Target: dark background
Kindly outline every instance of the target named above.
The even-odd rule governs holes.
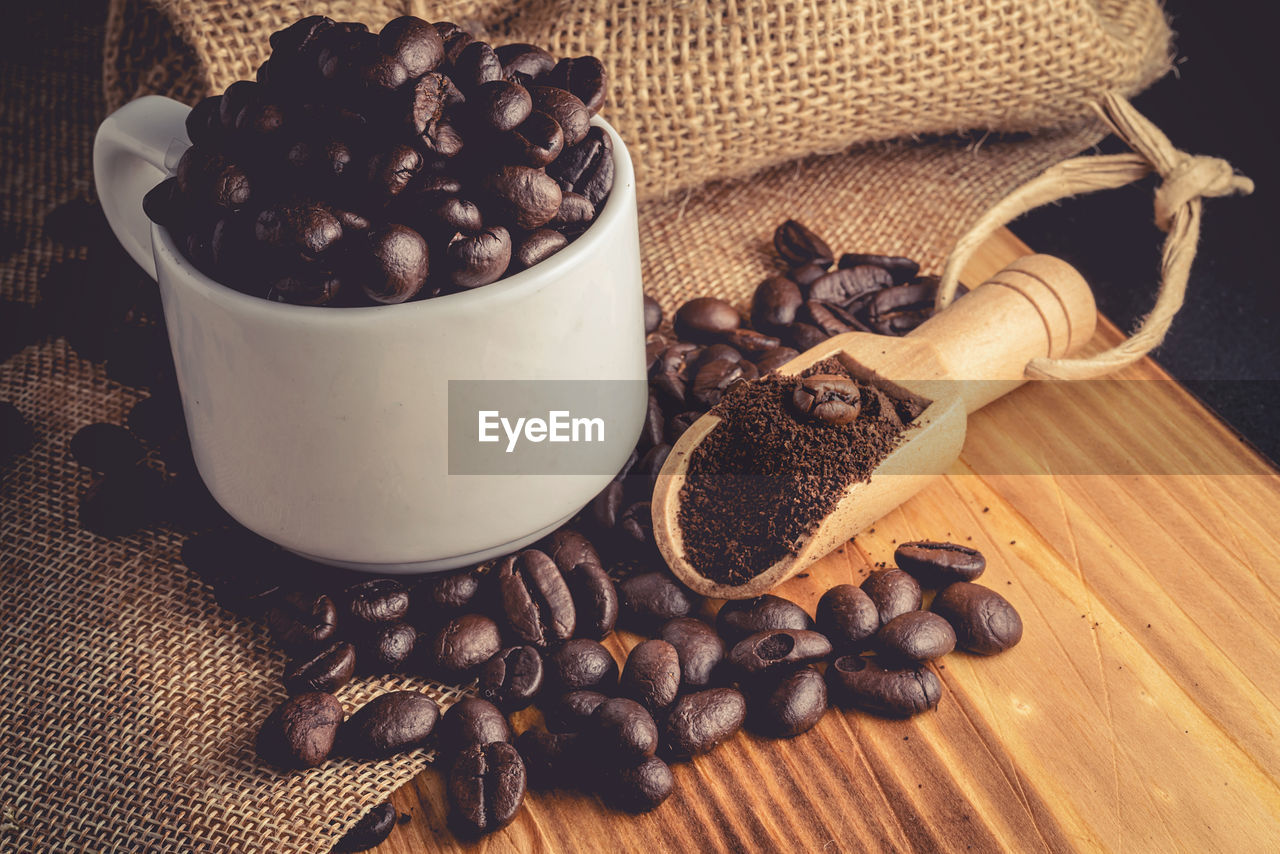
[[[1132,102],[1167,133],[1173,144],[1184,151],[1222,157],[1257,184],[1253,196],[1206,200],[1201,244],[1194,263],[1187,300],[1163,345],[1153,354],[1157,361],[1272,461],[1280,457],[1280,294],[1275,257],[1280,245],[1275,209],[1280,141],[1275,64],[1278,50],[1272,34],[1270,4],[1237,0],[1210,3],[1193,0],[1168,0],[1166,7],[1176,34],[1176,69]],[[1123,329],[1130,330],[1154,303],[1163,233],[1154,226],[1152,200],[1155,181],[1151,179],[1126,188],[1078,198],[1035,211],[1012,225],[1012,230],[1036,250],[1055,254],[1075,264],[1093,285],[1100,310]],[[1103,154],[1124,151],[1123,145],[1109,138],[1100,147]]]

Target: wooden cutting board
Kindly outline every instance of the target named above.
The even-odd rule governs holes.
[[[1117,376],[1127,382],[1028,385],[972,416],[964,452],[949,474],[849,544],[776,590],[812,611],[820,595],[833,584],[862,580],[876,562],[891,561],[896,542],[945,538],[978,547],[989,559],[983,582],[1006,596],[1022,615],[1026,630],[1020,646],[992,659],[953,653],[936,665],[945,690],[938,710],[902,723],[833,708],[815,729],[787,742],[740,734],[707,756],[675,767],[675,794],[654,812],[636,818],[609,810],[595,797],[574,793],[533,793],[513,825],[471,847],[491,851],[946,851],[1277,852],[1280,844],[1280,475],[1148,358]],[[388,854],[460,849],[448,829],[442,775],[429,769],[394,795],[395,806],[413,817],[376,850]],[[979,252],[963,280],[978,283],[1029,249],[1004,231]],[[1121,340],[1116,327],[1103,322],[1093,344],[1099,349]],[[639,637],[620,633],[608,642],[620,661]]]

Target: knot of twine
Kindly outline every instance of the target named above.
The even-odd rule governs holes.
[[[1117,94],[1107,93],[1095,108],[1116,136],[1134,153],[1077,157],[1056,165],[1022,185],[985,213],[956,244],[943,269],[935,306],[942,310],[954,299],[961,270],[978,247],[997,229],[1036,207],[1078,194],[1121,187],[1139,180],[1154,172],[1162,178],[1154,199],[1155,222],[1167,235],[1162,250],[1160,285],[1155,304],[1126,341],[1113,348],[1085,358],[1035,358],[1027,365],[1026,376],[1038,379],[1087,379],[1101,376],[1136,362],[1160,344],[1184,301],[1188,277],[1199,239],[1202,198],[1251,193],[1255,186],[1249,178],[1235,174],[1230,164],[1219,158],[1187,154],[1175,148],[1164,133]]]

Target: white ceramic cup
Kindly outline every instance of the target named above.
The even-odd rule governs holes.
[[[593,119],[614,141],[615,181],[611,196],[590,228],[565,249],[534,267],[477,290],[399,305],[330,309],[282,304],[240,293],[203,275],[182,256],[167,231],[147,221],[141,197],[172,170],[189,142],[183,125],[189,108],[168,98],[150,96],[133,101],[107,118],[98,130],[94,150],[95,185],[107,218],[125,248],[158,281],[196,466],[215,500],[241,524],[287,549],[324,563],[383,573],[432,571],[463,566],[517,549],[548,533],[573,515],[609,482],[611,474],[450,475],[448,468],[447,407],[449,380],[637,380],[620,419],[628,428],[609,435],[608,459],[620,470],[638,436],[645,412],[643,311],[634,172],[624,143],[605,121]]]

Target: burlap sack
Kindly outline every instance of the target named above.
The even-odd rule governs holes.
[[[0,851],[326,852],[349,823],[427,767],[423,751],[383,763],[336,762],[305,773],[279,775],[252,755],[253,732],[280,697],[281,656],[267,645],[262,629],[219,610],[206,586],[177,561],[180,534],[163,527],[112,541],[79,530],[75,500],[88,478],[68,459],[67,444],[76,430],[92,421],[118,422],[142,393],[109,380],[102,364],[83,359],[60,337],[43,337],[0,364],[0,400],[15,403],[35,429],[35,445],[0,471]],[[733,122],[706,119],[714,93],[692,95],[674,120],[660,91],[696,92],[692,79],[645,82],[645,65],[668,55],[693,63],[701,44],[729,44],[721,30],[740,17],[750,33],[809,32],[814,36],[768,53],[782,41],[753,36],[750,59],[724,60],[715,78],[738,94],[738,78],[771,81],[761,90],[781,99],[787,76],[808,68],[800,91],[842,91],[843,78],[813,69],[880,65],[868,46],[896,21],[918,21],[918,33],[890,65],[905,74],[874,97],[823,100],[825,123],[843,124],[822,146],[895,133],[884,121],[890,104],[900,117],[931,106],[935,130],[964,124],[963,115],[1002,121],[1055,123],[1080,112],[1087,79],[1133,88],[1155,75],[1167,53],[1167,35],[1154,3],[976,4],[971,14],[959,2],[778,5],[772,13],[717,14],[703,6],[684,14],[713,21],[700,42],[686,38],[676,12],[660,4],[628,24],[605,2],[599,20],[555,5],[563,24],[518,4],[510,17],[485,16],[491,30],[547,42],[561,52],[592,52],[611,59],[616,71],[611,113],[648,166],[650,196],[687,184],[732,158],[731,174],[782,156],[778,150],[729,152],[725,138],[703,137],[686,128],[662,141],[663,128],[686,121],[730,132]],[[1101,137],[1099,125],[1088,123],[1027,138],[956,136],[924,145],[892,143],[773,166],[746,180],[723,181],[642,206],[641,229],[645,285],[669,311],[690,295],[718,294],[741,302],[775,264],[768,240],[779,221],[793,216],[817,228],[836,249],[909,254],[936,273],[957,237],[992,203],[1018,184]],[[80,253],[41,237],[40,220],[58,203],[88,192],[91,131],[105,112],[97,98],[92,42],[81,39],[66,53],[15,63],[0,55],[6,98],[0,129],[13,146],[0,163],[0,200],[18,249],[0,264],[0,297],[34,305],[40,278],[53,264]],[[190,97],[212,80],[219,86],[247,72],[261,57],[265,35],[287,18],[317,10],[374,21],[405,10],[402,4],[167,3],[161,7],[115,0],[105,55],[112,103],[150,90]],[[940,55],[979,57],[990,43],[1008,81],[1021,74],[1026,93],[1002,104],[965,67],[934,62],[930,77],[912,69]],[[789,128],[806,107],[792,99],[771,113],[759,99],[725,104],[737,116],[760,114],[762,130],[745,118],[736,140],[768,131],[801,150],[789,133],[817,133],[810,123],[782,132],[770,122],[776,112]],[[347,709],[391,687],[410,686],[453,697],[454,690],[408,677],[357,680],[339,695]],[[1010,27],[1012,42],[950,30],[956,21],[984,22],[982,32]],[[834,122],[837,100],[865,119]],[[475,4],[448,17],[480,16],[498,4]],[[1028,46],[1040,37],[1062,47],[1043,56]],[[639,832],[628,839],[635,851],[653,848]],[[820,25],[816,10],[838,9],[841,14]],[[1050,23],[1038,23],[1028,10],[1041,4]],[[1014,104],[1038,104],[1014,121]],[[635,102],[633,118],[621,115],[625,97]],[[49,91],[59,92],[60,109],[49,109]],[[872,134],[865,116],[882,116]],[[819,29],[831,40],[817,51]],[[446,13],[414,7],[428,18]]]
[[[159,91],[190,100],[252,74],[269,53],[266,37],[284,21],[314,12],[374,26],[407,11],[430,20],[454,20],[484,30],[492,43],[533,42],[562,57],[592,53],[604,60],[612,78],[606,115],[628,142],[636,164],[641,199],[659,197],[713,180],[742,176],[810,153],[835,152],[854,144],[971,129],[1017,132],[1079,124],[1100,92],[1110,89],[1127,95],[1147,85],[1168,67],[1168,29],[1156,0],[748,0],[702,3],[529,0],[320,0],[316,2],[251,2],[247,0],[112,0],[105,71],[108,106],[113,108],[136,95]]]

